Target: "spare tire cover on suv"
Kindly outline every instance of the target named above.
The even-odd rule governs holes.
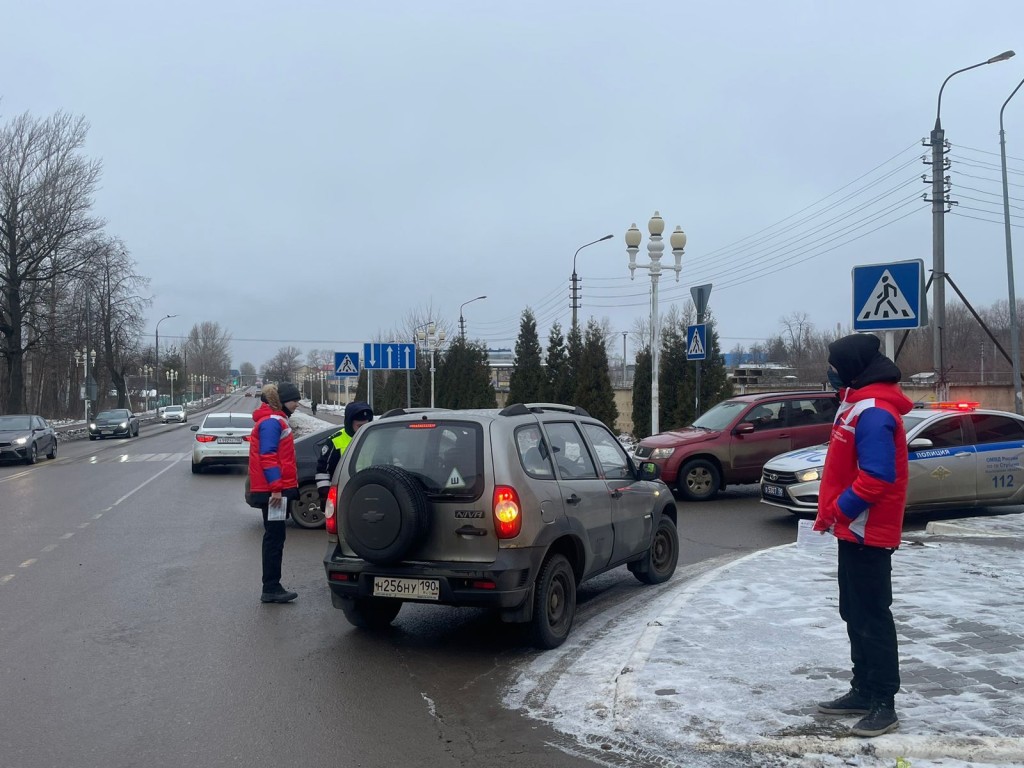
[[[359,557],[376,564],[390,564],[398,562],[415,546],[423,542],[429,530],[431,519],[430,503],[420,482],[403,469],[388,465],[370,466],[355,474],[344,486],[339,505],[342,531],[347,543]]]

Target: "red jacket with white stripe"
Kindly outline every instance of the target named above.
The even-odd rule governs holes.
[[[821,531],[831,529],[837,538],[877,547],[896,548],[900,545],[908,478],[908,453],[905,431],[901,416],[912,409],[913,405],[896,383],[878,382],[856,389],[843,389],[841,394],[843,398],[833,426],[819,490],[819,508],[813,529]]]
[[[250,487],[252,493],[270,493],[279,492],[289,495],[287,491],[298,488],[297,470],[292,429],[285,414],[272,408],[265,403],[253,412],[253,419],[256,423],[251,433],[249,459],[248,463]]]

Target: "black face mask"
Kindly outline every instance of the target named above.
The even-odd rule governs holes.
[[[827,378],[831,386],[837,391],[838,391],[846,386],[843,382],[838,373],[831,368],[827,369]]]

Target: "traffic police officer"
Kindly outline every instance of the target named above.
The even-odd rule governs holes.
[[[339,461],[358,429],[373,419],[373,412],[370,406],[364,402],[352,402],[346,406],[344,414],[344,427],[321,444],[315,478],[322,509],[326,501],[332,477]]]

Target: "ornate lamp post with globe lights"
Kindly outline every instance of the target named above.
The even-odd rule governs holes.
[[[664,245],[662,235],[666,224],[656,210],[653,216],[647,224],[650,236],[647,247],[649,259],[648,264],[636,264],[636,258],[642,239],[641,233],[634,222],[625,234],[631,279],[635,279],[635,269],[648,269],[651,280],[651,333],[650,337],[651,355],[651,434],[657,434],[659,430],[659,393],[658,389],[660,333],[658,307],[658,283],[663,267],[661,261]],[[675,271],[677,283],[682,269],[682,258],[687,239],[682,229],[678,225],[670,236],[670,242],[676,265],[664,267]]]
[[[164,372],[169,382],[170,394],[170,405],[174,404],[173,400],[174,394],[174,383],[179,377],[178,371],[174,370],[168,370]]]
[[[431,388],[430,407],[435,408],[435,353],[440,346],[445,340],[446,335],[444,329],[436,330],[435,322],[429,322],[425,330],[417,331],[417,338],[421,343],[425,343],[430,354],[430,376]]]
[[[95,388],[90,386],[91,382],[91,366],[95,364],[97,353],[95,349],[88,349],[84,348],[81,350],[75,350],[74,354],[76,365],[82,365],[84,368],[84,384],[83,388],[84,412],[85,421],[88,425],[89,420],[90,406],[90,398],[95,394],[89,390]]]

